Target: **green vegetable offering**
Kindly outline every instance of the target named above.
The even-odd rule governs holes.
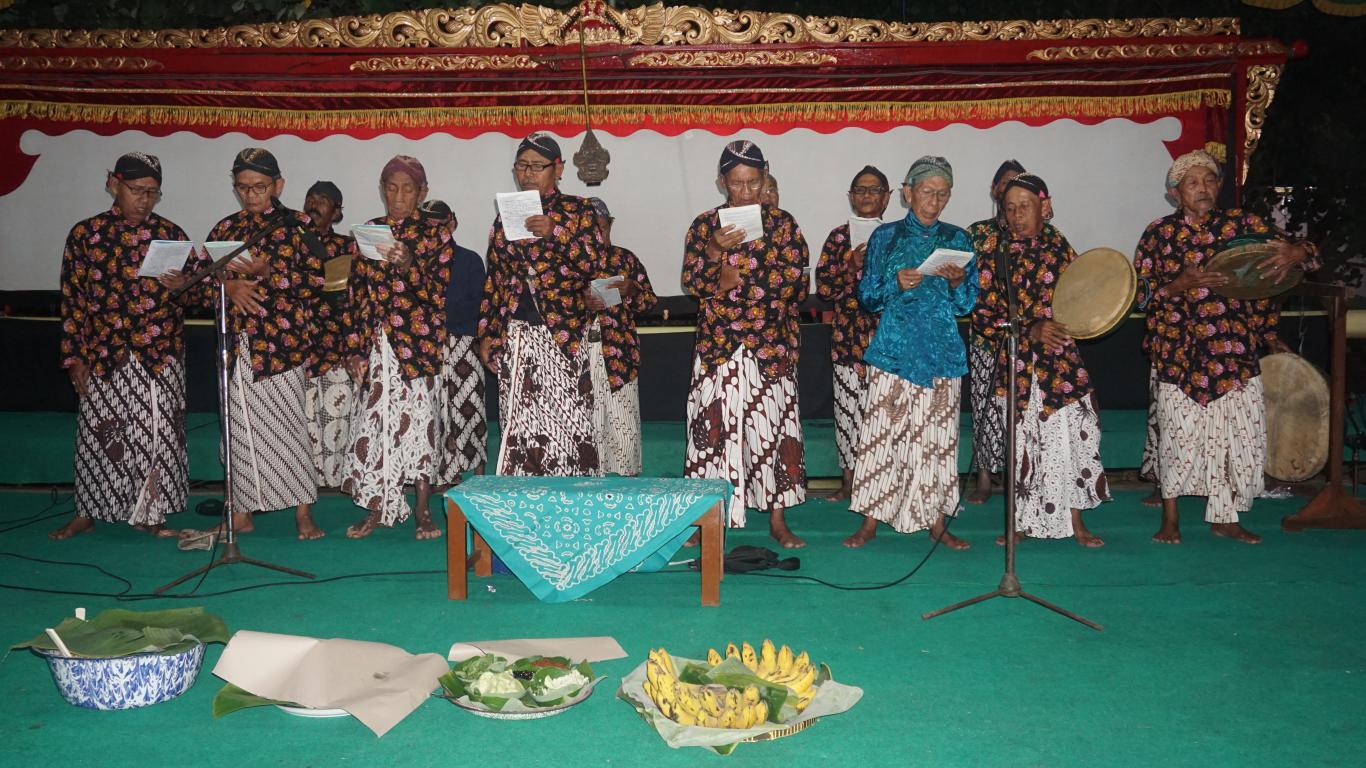
[[[485,654],[457,663],[439,680],[449,699],[467,701],[493,712],[522,712],[555,707],[572,702],[591,689],[603,677],[595,677],[591,665],[586,661],[575,664],[565,657],[532,656],[512,661],[493,654]]]

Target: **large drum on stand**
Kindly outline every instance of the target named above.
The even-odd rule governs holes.
[[[1329,442],[1330,393],[1327,379],[1316,367],[1300,356],[1290,353],[1277,353],[1262,358],[1260,362],[1265,398],[1267,433],[1266,474],[1284,482],[1300,482],[1308,479],[1322,470],[1327,461]]]
[[[1081,254],[1064,269],[1055,288],[1052,301],[1053,319],[1067,327],[1071,336],[1076,339],[1090,339],[1105,335],[1122,323],[1133,306],[1137,288],[1137,277],[1131,261],[1125,254],[1110,248],[1094,248]]]

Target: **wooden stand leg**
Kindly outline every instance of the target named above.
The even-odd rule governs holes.
[[[700,542],[701,558],[701,605],[706,606],[719,606],[719,592],[723,569],[723,536],[722,503],[716,503],[696,523],[701,532]]]
[[[467,555],[467,520],[461,509],[450,498],[445,499],[447,518],[448,592],[449,600],[466,600],[468,595]]]
[[[473,536],[473,564],[475,576],[488,577],[492,575],[492,552],[486,541],[478,531],[471,528],[471,532]]]

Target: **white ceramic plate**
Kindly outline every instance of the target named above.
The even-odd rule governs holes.
[[[586,686],[576,697],[565,703],[552,707],[512,712],[493,711],[478,703],[447,698],[458,707],[478,716],[498,720],[528,720],[545,718],[561,714],[586,700],[592,693],[592,687]]]
[[[276,705],[278,709],[295,716],[309,718],[330,718],[350,716],[350,713],[343,709],[315,709],[303,707],[298,707],[282,705]]]

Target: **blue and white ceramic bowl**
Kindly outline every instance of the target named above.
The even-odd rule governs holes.
[[[46,659],[60,694],[71,704],[89,709],[108,710],[129,709],[153,705],[179,696],[194,684],[202,665],[205,649],[202,643],[177,654],[165,655],[150,653],[121,657],[99,658],[66,658],[49,651],[35,650]]]

